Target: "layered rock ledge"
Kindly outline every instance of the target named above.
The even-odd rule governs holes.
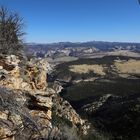
[[[37,139],[35,140],[42,139],[49,140],[51,139],[60,140],[68,138],[73,140],[78,138],[77,133],[81,133],[82,135],[86,135],[88,130],[90,126],[88,122],[80,118],[80,117],[68,102],[61,98],[56,90],[48,87],[47,80],[47,72],[50,67],[47,61],[42,59],[40,60],[33,60],[29,61],[25,60],[21,60],[16,56],[13,55],[9,56],[5,56],[1,55],[0,58],[0,139],[7,140],[18,140]],[[72,132],[68,130],[74,130],[71,135],[71,139],[68,133]]]

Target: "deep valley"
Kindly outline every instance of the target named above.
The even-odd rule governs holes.
[[[138,72],[140,67],[140,58],[135,58],[127,56],[106,56],[102,58],[79,59],[75,61],[67,62],[57,65],[55,71],[51,74],[55,77],[54,79],[58,81],[62,84],[63,88],[60,94],[63,98],[70,102],[70,103],[79,114],[84,118],[88,119],[96,130],[103,134],[107,134],[109,139],[140,139],[139,131],[140,121],[139,117],[140,113],[140,73]],[[71,66],[79,66],[77,71],[71,71]],[[89,71],[86,71],[87,65],[94,66],[94,69],[89,69]],[[78,71],[80,68],[84,70],[83,72]],[[130,67],[126,69],[126,63]],[[101,65],[103,67],[102,72],[100,69]],[[86,67],[80,67],[85,65],[86,63]],[[138,63],[136,68],[135,63]]]

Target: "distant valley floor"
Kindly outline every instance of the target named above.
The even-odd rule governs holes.
[[[105,56],[101,58],[82,58],[74,61],[68,62],[63,63],[56,66],[56,70],[51,74],[58,80],[66,83],[61,85],[65,88],[60,93],[62,97],[69,101],[74,108],[79,112],[79,114],[88,119],[93,125],[96,129],[103,133],[109,134],[112,139],[129,139],[140,138],[139,130],[140,130],[140,86],[140,57],[124,56],[120,55],[118,56],[113,55],[109,56]]]

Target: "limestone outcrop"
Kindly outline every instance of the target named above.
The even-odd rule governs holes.
[[[54,89],[49,87],[47,83],[47,73],[49,69],[49,65],[47,61],[42,59],[40,60],[33,60],[29,61],[21,60],[16,56],[13,55],[9,56],[0,56],[0,139],[7,140],[19,140],[19,139],[23,140],[32,139],[36,140],[43,139],[49,140],[53,139],[58,140],[68,139],[68,134],[69,136],[70,131],[64,131],[67,126],[67,129],[73,128],[75,132],[80,132],[84,135],[86,135],[88,130],[90,126],[87,121],[80,118],[80,117],[68,102],[61,98],[58,93],[56,88]],[[62,120],[63,124],[59,122],[58,118]],[[57,87],[56,82],[53,87]],[[71,137],[73,140],[78,138]],[[66,123],[71,123],[71,126],[70,126]]]

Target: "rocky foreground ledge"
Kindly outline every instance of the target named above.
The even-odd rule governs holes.
[[[81,135],[87,135],[88,131],[90,127],[89,123],[85,120],[81,119],[80,117],[68,102],[61,98],[56,90],[52,88],[49,88],[46,81],[47,77],[47,73],[50,67],[47,61],[42,59],[40,60],[32,60],[28,61],[19,59],[18,57],[13,55],[7,56],[1,55],[0,58],[0,139],[7,140],[37,140],[41,139],[46,140],[61,140],[65,139],[72,140],[79,140]]]

